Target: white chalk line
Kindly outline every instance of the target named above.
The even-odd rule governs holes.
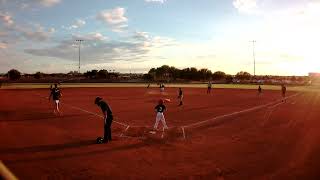
[[[98,114],[84,109],[70,104],[64,103],[62,104],[64,104],[71,107],[72,108],[79,110],[80,110],[89,114],[91,114],[99,117],[104,118],[103,116]],[[128,125],[123,123],[113,120],[113,122],[123,126],[126,127],[130,125]]]
[[[103,116],[93,112],[85,110],[85,109],[72,105],[67,103],[61,102],[61,104],[65,104],[65,105],[69,106],[74,109],[80,110],[89,114],[91,114],[99,117],[104,118]],[[113,120],[113,122],[126,127],[130,125],[126,124]],[[47,97],[45,97],[38,93],[35,92],[33,93],[43,98],[47,99]]]
[[[281,101],[289,98],[294,97],[300,94],[301,93],[297,93],[295,94],[282,99],[277,100],[273,102],[267,103],[268,104],[258,106],[243,110],[219,116],[206,120],[200,122],[194,123],[190,123],[192,124],[181,126],[184,128],[188,128],[193,126],[197,126],[205,123],[219,119],[220,119],[233,116],[236,115],[242,114],[244,113],[253,111],[261,109],[265,107],[267,107],[274,104],[274,103],[283,102]]]

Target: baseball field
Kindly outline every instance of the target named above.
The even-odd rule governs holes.
[[[263,86],[262,94],[258,95],[256,85],[215,85],[211,94],[206,94],[206,85],[168,85],[162,94],[155,84],[149,88],[144,84],[64,84],[60,87],[62,92],[61,105],[62,116],[58,116],[53,113],[53,106],[49,99],[49,86],[45,84],[12,84],[0,89],[0,159],[7,170],[0,170],[4,177],[10,173],[20,179],[236,179],[316,179],[320,177],[318,169],[320,165],[320,134],[318,130],[320,113],[320,98],[318,90],[307,87],[289,87],[285,99],[282,98],[279,86]],[[93,102],[98,95],[110,105],[114,115],[112,127],[113,140],[106,144],[96,144],[96,138],[103,135],[103,122],[101,110]],[[149,133],[155,121],[155,107],[159,99],[166,99],[165,104],[168,110],[164,113],[169,129],[165,130],[161,128],[154,134]],[[178,106],[178,87],[182,87],[184,95],[183,106]]]

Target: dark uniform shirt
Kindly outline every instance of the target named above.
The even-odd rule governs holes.
[[[53,100],[59,100],[61,96],[61,92],[60,92],[59,88],[52,88],[51,91],[51,93]]]
[[[286,87],[284,86],[282,86],[282,93],[284,94],[286,91]]]
[[[180,88],[179,93],[180,98],[183,94],[182,90]]]
[[[99,104],[98,104],[102,111],[102,112],[106,112],[107,116],[108,121],[109,120],[112,120],[113,118],[112,112],[111,109],[107,103],[103,101],[100,101]]]
[[[155,108],[157,113],[158,112],[163,113],[166,109],[166,107],[162,104],[161,105],[157,105]]]
[[[260,94],[262,92],[262,88],[259,86],[258,90]]]

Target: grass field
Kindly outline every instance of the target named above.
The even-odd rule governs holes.
[[[124,87],[128,88],[135,87],[147,87],[147,83],[63,83],[60,85],[64,88],[77,88],[88,87],[86,88],[93,87]],[[28,89],[37,88],[35,89],[42,88],[49,88],[51,84],[49,83],[10,83],[3,86],[2,85],[2,89]],[[237,84],[213,84],[213,88],[239,89],[257,89],[257,85]],[[289,86],[286,88],[290,91],[317,91],[319,87],[307,86]],[[166,84],[166,87],[176,87],[201,88],[207,88],[207,84],[203,83],[204,84]],[[266,90],[279,90],[281,86],[277,85],[261,85],[262,88]],[[152,87],[158,87],[158,85],[154,83],[149,86]]]

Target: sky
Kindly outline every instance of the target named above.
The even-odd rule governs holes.
[[[79,45],[81,49],[81,72],[94,69],[104,69],[122,72],[145,73],[151,68],[160,66],[165,64],[179,68],[193,67],[200,68],[207,68],[213,71],[223,71],[229,74],[235,74],[240,71],[246,71],[253,74],[253,49],[255,53],[256,69],[256,75],[306,75],[310,72],[320,72],[320,55],[319,50],[320,34],[320,0],[172,0],[7,0],[0,0],[0,73],[4,73],[13,68],[25,73],[34,73],[38,71],[48,73],[78,71]],[[77,40],[83,40],[81,46]]]

